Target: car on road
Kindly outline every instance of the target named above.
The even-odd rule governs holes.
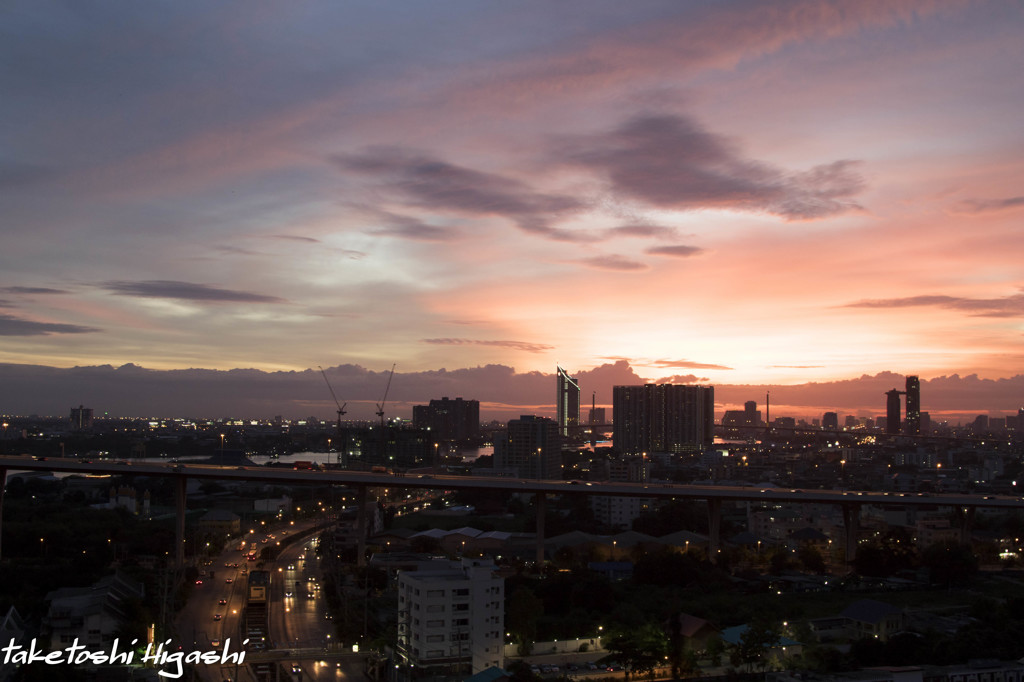
[[[218,602],[218,604],[222,605],[226,605],[227,604],[227,600],[223,598],[221,598]]]
[[[229,578],[226,578],[225,582],[228,584],[234,583],[233,582],[233,578]]]
[[[216,613],[213,618],[214,621],[220,621],[222,618],[222,614],[218,613]]]

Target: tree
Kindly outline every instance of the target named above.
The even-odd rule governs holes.
[[[612,653],[608,658],[615,659],[624,666],[627,679],[631,672],[641,673],[653,670],[658,663],[664,660],[667,648],[667,638],[664,632],[654,624],[648,623],[634,629],[617,631],[604,640],[604,647]]]
[[[934,583],[943,584],[947,586],[966,586],[978,571],[978,561],[970,546],[951,541],[932,544],[923,552],[922,563],[930,570],[930,580]]]
[[[711,661],[712,666],[717,667],[721,665],[722,657],[725,651],[725,646],[723,641],[718,635],[714,635],[707,641],[707,654]]]
[[[544,614],[544,605],[542,600],[536,596],[532,590],[524,586],[520,586],[507,599],[505,623],[514,640],[518,645],[519,653],[524,656],[530,653],[537,631],[538,622]]]
[[[813,545],[805,544],[800,547],[797,551],[797,560],[801,563],[805,570],[820,574],[826,573],[827,569],[826,564],[821,554]]]
[[[753,671],[754,663],[760,663],[763,670],[765,663],[765,655],[769,649],[777,646],[780,636],[777,630],[764,618],[755,618],[747,627],[733,651],[730,659],[734,666],[747,665],[749,671]]]

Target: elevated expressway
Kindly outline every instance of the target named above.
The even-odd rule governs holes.
[[[177,561],[184,563],[184,525],[187,478],[254,481],[282,484],[336,484],[354,488],[357,493],[359,516],[359,562],[364,561],[365,519],[363,514],[368,488],[419,488],[449,490],[495,490],[535,494],[537,506],[537,561],[543,561],[545,499],[548,494],[571,494],[639,497],[657,499],[688,499],[706,501],[709,512],[709,556],[713,560],[720,547],[721,506],[724,501],[740,501],[832,504],[842,508],[846,531],[846,558],[851,561],[855,554],[860,511],[864,505],[945,506],[957,510],[962,521],[961,534],[966,541],[976,508],[1024,509],[1024,497],[997,495],[902,493],[843,490],[813,490],[694,484],[560,481],[502,477],[488,477],[436,474],[410,475],[337,469],[317,470],[297,470],[280,467],[247,466],[227,466],[197,463],[177,463],[142,460],[100,460],[88,462],[72,458],[39,459],[28,456],[2,456],[0,460],[0,484],[5,484],[7,471],[42,471],[100,475],[167,476],[176,478],[177,536]],[[2,520],[2,491],[0,487],[0,524]]]

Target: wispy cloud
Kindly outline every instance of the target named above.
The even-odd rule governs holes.
[[[886,298],[858,301],[841,306],[848,308],[906,308],[931,306],[963,311],[979,317],[1014,317],[1024,314],[1024,293],[1000,298],[970,298],[938,295],[910,296],[903,298]]]
[[[610,237],[629,237],[670,239],[678,237],[677,232],[674,228],[658,225],[639,223],[634,224],[620,225],[607,230],[605,234]]]
[[[139,282],[119,281],[104,282],[101,286],[111,292],[120,295],[150,298],[162,298],[203,302],[278,303],[285,303],[284,299],[262,294],[224,289],[188,282],[161,280],[137,281]]]
[[[81,334],[102,331],[97,328],[70,324],[39,322],[5,314],[0,314],[0,336],[47,336],[57,334]]]
[[[411,205],[432,210],[475,216],[499,216],[509,219],[526,232],[562,241],[582,241],[590,237],[551,227],[551,221],[582,209],[584,204],[571,197],[537,192],[519,180],[456,165],[434,157],[399,149],[376,147],[357,155],[335,156],[334,161],[341,169],[377,178],[389,192]]]
[[[1024,196],[1016,196],[999,199],[968,199],[961,202],[954,207],[954,211],[960,213],[973,214],[977,214],[1002,211],[1024,207]]]
[[[458,338],[434,338],[432,339],[422,339],[423,343],[438,345],[451,345],[455,346],[468,345],[491,346],[536,353],[552,350],[553,346],[542,344],[508,340],[485,340]]]
[[[609,133],[566,137],[553,158],[564,159],[604,176],[615,193],[662,208],[685,209],[726,209],[774,214],[790,220],[818,219],[858,209],[849,199],[864,189],[864,181],[856,171],[857,161],[841,160],[817,166],[806,172],[788,171],[744,157],[736,145],[725,138],[705,130],[693,120],[680,115],[647,115],[633,118]]]
[[[622,271],[636,271],[645,270],[649,268],[646,264],[632,260],[616,254],[612,254],[579,259],[575,262],[579,263],[588,267],[600,269]]]
[[[41,287],[9,286],[0,288],[0,292],[12,294],[33,295],[49,295],[66,294],[71,293],[67,290]]]
[[[676,360],[660,359],[646,364],[661,368],[699,369],[730,370],[734,368],[723,365],[716,364],[702,363],[686,360]]]
[[[685,258],[700,255],[706,251],[699,247],[684,245],[668,245],[664,246],[651,247],[645,250],[645,253],[653,255],[661,255]]]
[[[1024,315],[1024,292],[1004,297],[987,299],[959,297],[944,295],[924,295],[900,298],[863,300],[847,304],[841,307],[850,308],[884,309],[889,308],[937,307],[966,312],[970,315],[982,317],[1015,317]]]
[[[274,239],[302,242],[316,244],[322,243],[322,241],[312,237],[297,235],[278,234],[273,236]]]

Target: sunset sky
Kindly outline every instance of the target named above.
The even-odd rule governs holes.
[[[1024,5],[1017,2],[901,2],[897,0],[449,2],[59,2],[17,0],[0,7],[0,362],[64,367],[132,363],[147,368],[299,370],[350,363],[378,372],[454,369],[496,364],[551,374],[557,362],[576,373],[625,359],[640,377],[724,383],[797,384],[892,371],[928,378],[955,373],[1011,378],[1024,368]]]

